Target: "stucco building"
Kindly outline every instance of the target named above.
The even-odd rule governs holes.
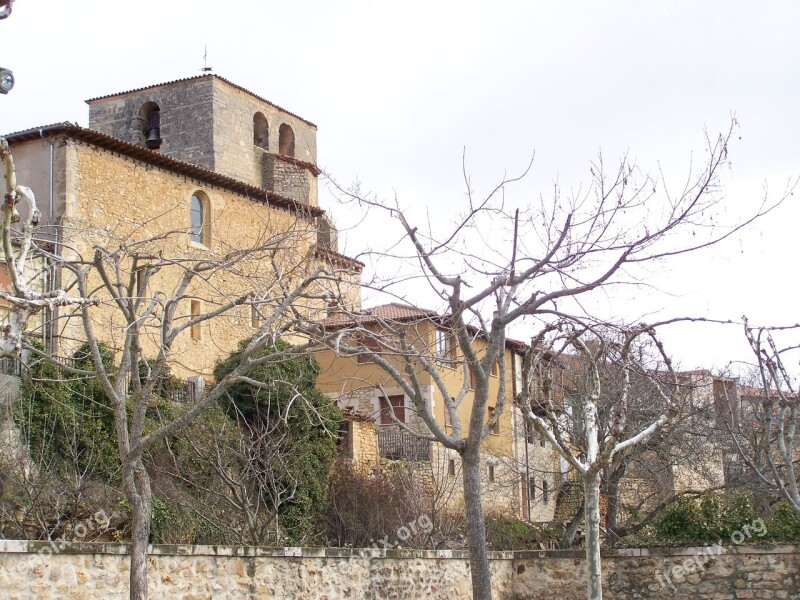
[[[552,520],[556,476],[551,472],[558,464],[552,448],[542,445],[529,434],[519,411],[513,404],[521,371],[521,360],[526,348],[524,343],[508,340],[502,358],[505,368],[494,365],[489,376],[489,400],[485,422],[496,408],[501,372],[505,373],[505,406],[497,423],[483,442],[483,492],[486,510],[542,521]],[[433,485],[439,490],[461,485],[461,467],[459,454],[437,443],[417,438],[397,425],[391,415],[415,431],[430,435],[430,429],[419,415],[411,399],[394,378],[365,354],[349,356],[324,349],[316,354],[322,369],[317,386],[346,409],[371,418],[378,424],[378,453],[384,461],[399,460],[429,465]],[[427,357],[452,398],[456,398],[462,390],[467,390],[457,407],[457,416],[466,431],[472,409],[473,387],[469,370],[464,370],[464,358],[448,330],[446,318],[431,311],[403,304],[391,303],[366,309],[357,315],[341,312],[330,315],[324,322],[328,331],[357,325],[358,332],[349,336],[350,341],[374,350],[403,371],[402,353],[395,343],[399,335],[422,356]],[[442,386],[436,384],[432,375],[417,363],[416,377],[424,391],[424,400],[436,421],[448,433],[452,433],[454,417],[446,407],[442,394]],[[473,345],[478,356],[485,352],[486,341],[478,335],[474,335]],[[463,501],[460,493],[449,495],[449,509],[458,509]]]

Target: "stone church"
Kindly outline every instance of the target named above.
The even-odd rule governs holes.
[[[196,313],[214,310],[245,288],[255,291],[254,301],[237,307],[180,334],[175,343],[173,373],[182,377],[209,377],[215,361],[235,348],[239,340],[252,336],[262,324],[262,314],[276,294],[276,268],[290,284],[321,265],[344,276],[345,282],[330,290],[321,290],[303,308],[311,316],[324,316],[330,298],[358,307],[361,264],[338,253],[335,227],[318,205],[316,125],[217,75],[207,74],[90,99],[88,129],[66,122],[7,134],[16,165],[17,181],[33,189],[42,215],[37,234],[45,253],[42,287],[69,287],[70,273],[54,266],[60,256],[76,264],[91,262],[98,249],[137,248],[138,255],[173,256],[194,262],[227,260],[251,247],[260,251],[193,284],[177,301],[177,313],[188,322]],[[82,326],[69,309],[43,314],[36,328],[46,346],[59,355],[69,355],[83,340]],[[142,288],[138,285],[147,265],[124,264],[137,295],[155,299],[175,292],[182,266],[160,272]],[[113,346],[123,322],[102,304],[97,311],[99,336]],[[158,333],[153,331],[150,352],[158,351]]]

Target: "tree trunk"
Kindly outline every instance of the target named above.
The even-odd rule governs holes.
[[[566,528],[559,546],[562,549],[568,549],[573,545],[575,536],[580,525],[583,520],[584,512],[584,506],[582,503],[577,509],[575,514]]]
[[[480,451],[479,447],[469,447],[462,456],[462,467],[464,498],[466,513],[467,535],[469,545],[471,577],[473,594],[473,600],[492,600],[491,576],[486,545],[485,523],[481,499],[481,474]]]
[[[589,472],[584,479],[584,491],[585,503],[584,510],[586,529],[586,554],[588,577],[587,594],[588,600],[602,600],[602,585],[600,551],[600,474]]]
[[[147,574],[148,570],[147,555],[150,532],[152,499],[149,475],[140,459],[130,467],[126,467],[124,475],[126,494],[131,507],[132,517],[132,536],[130,548],[130,565],[129,596],[130,600],[147,600]]]

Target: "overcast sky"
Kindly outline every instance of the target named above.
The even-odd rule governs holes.
[[[554,181],[570,191],[588,183],[589,163],[600,149],[609,160],[629,152],[644,170],[663,168],[669,177],[684,177],[692,158],[702,157],[705,129],[713,134],[727,127],[733,113],[741,124],[724,179],[732,211],[756,205],[766,189],[777,200],[790,180],[800,175],[800,34],[800,3],[689,0],[569,1],[367,1],[165,0],[139,3],[108,0],[16,0],[11,18],[0,22],[0,65],[15,70],[17,85],[2,102],[0,130],[8,132],[65,120],[87,125],[88,112],[84,99],[199,74],[206,45],[214,72],[318,124],[318,164],[344,184],[359,180],[363,188],[387,197],[396,194],[404,207],[430,207],[445,214],[463,202],[462,153],[477,191],[485,191],[506,173],[520,172],[535,151],[533,170],[524,182],[507,190],[521,205],[550,192]],[[735,319],[746,313],[756,322],[797,323],[797,201],[792,197],[778,210],[720,249],[667,265],[653,281],[667,293],[633,292],[632,307],[647,294],[647,310]],[[669,346],[685,367],[719,367],[748,355],[739,328],[680,328],[667,335]],[[354,217],[322,189],[321,203],[344,228]],[[358,254],[370,238],[350,234],[343,251]]]

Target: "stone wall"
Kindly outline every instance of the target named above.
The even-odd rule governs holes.
[[[81,142],[70,141],[66,146],[66,168],[69,173],[63,221],[64,237],[71,241],[62,252],[70,258],[73,252],[92,257],[94,246],[117,248],[123,240],[155,238],[149,248],[165,257],[198,259],[217,258],[234,248],[251,249],[234,268],[213,271],[201,280],[197,278],[187,294],[202,299],[200,310],[206,311],[252,289],[259,298],[274,295],[275,275],[271,267],[271,245],[281,244],[284,249],[275,258],[289,287],[323,262],[310,251],[316,240],[316,221],[312,216],[287,210],[227,189],[210,185],[183,175],[138,162]],[[249,305],[226,312],[202,324],[196,337],[189,331],[182,332],[173,345],[173,373],[180,377],[200,375],[209,379],[216,360],[235,349],[240,340],[252,336],[255,331]],[[207,220],[210,240],[207,246],[192,242],[188,234],[190,197],[200,192],[208,203]],[[115,310],[102,306],[93,311],[101,340],[116,348],[124,332],[124,326]],[[151,278],[143,293],[147,298],[159,291],[170,296],[183,275],[181,269],[165,268]],[[61,318],[59,335],[65,344],[61,352],[67,355],[72,350],[65,341],[83,339],[80,320]],[[178,308],[178,320],[190,317],[191,303],[186,299]],[[325,311],[325,301],[317,300],[308,302],[309,310]],[[147,339],[146,356],[155,356],[158,347]],[[323,290],[321,284],[311,290],[315,295],[334,294],[334,289]],[[358,295],[355,276],[350,294]],[[60,310],[62,318],[70,314],[69,306]]]
[[[470,598],[468,559],[465,551],[357,550],[346,549],[250,548],[192,546],[154,546],[150,556],[150,597],[178,600],[293,599],[337,600],[343,598],[394,600],[402,599],[457,600]],[[604,555],[605,597],[611,600],[674,598],[710,600],[765,598],[800,598],[800,552],[796,545],[766,548],[740,547],[724,549],[719,556],[706,554],[703,569],[682,577],[669,577],[676,589],[672,590],[663,574],[697,553],[702,549],[616,550]],[[8,600],[58,599],[83,600],[102,597],[106,600],[127,599],[128,562],[123,545],[68,544],[59,552],[57,543],[0,541],[0,595]],[[491,552],[495,600],[584,599],[585,568],[581,553],[572,551]]]

